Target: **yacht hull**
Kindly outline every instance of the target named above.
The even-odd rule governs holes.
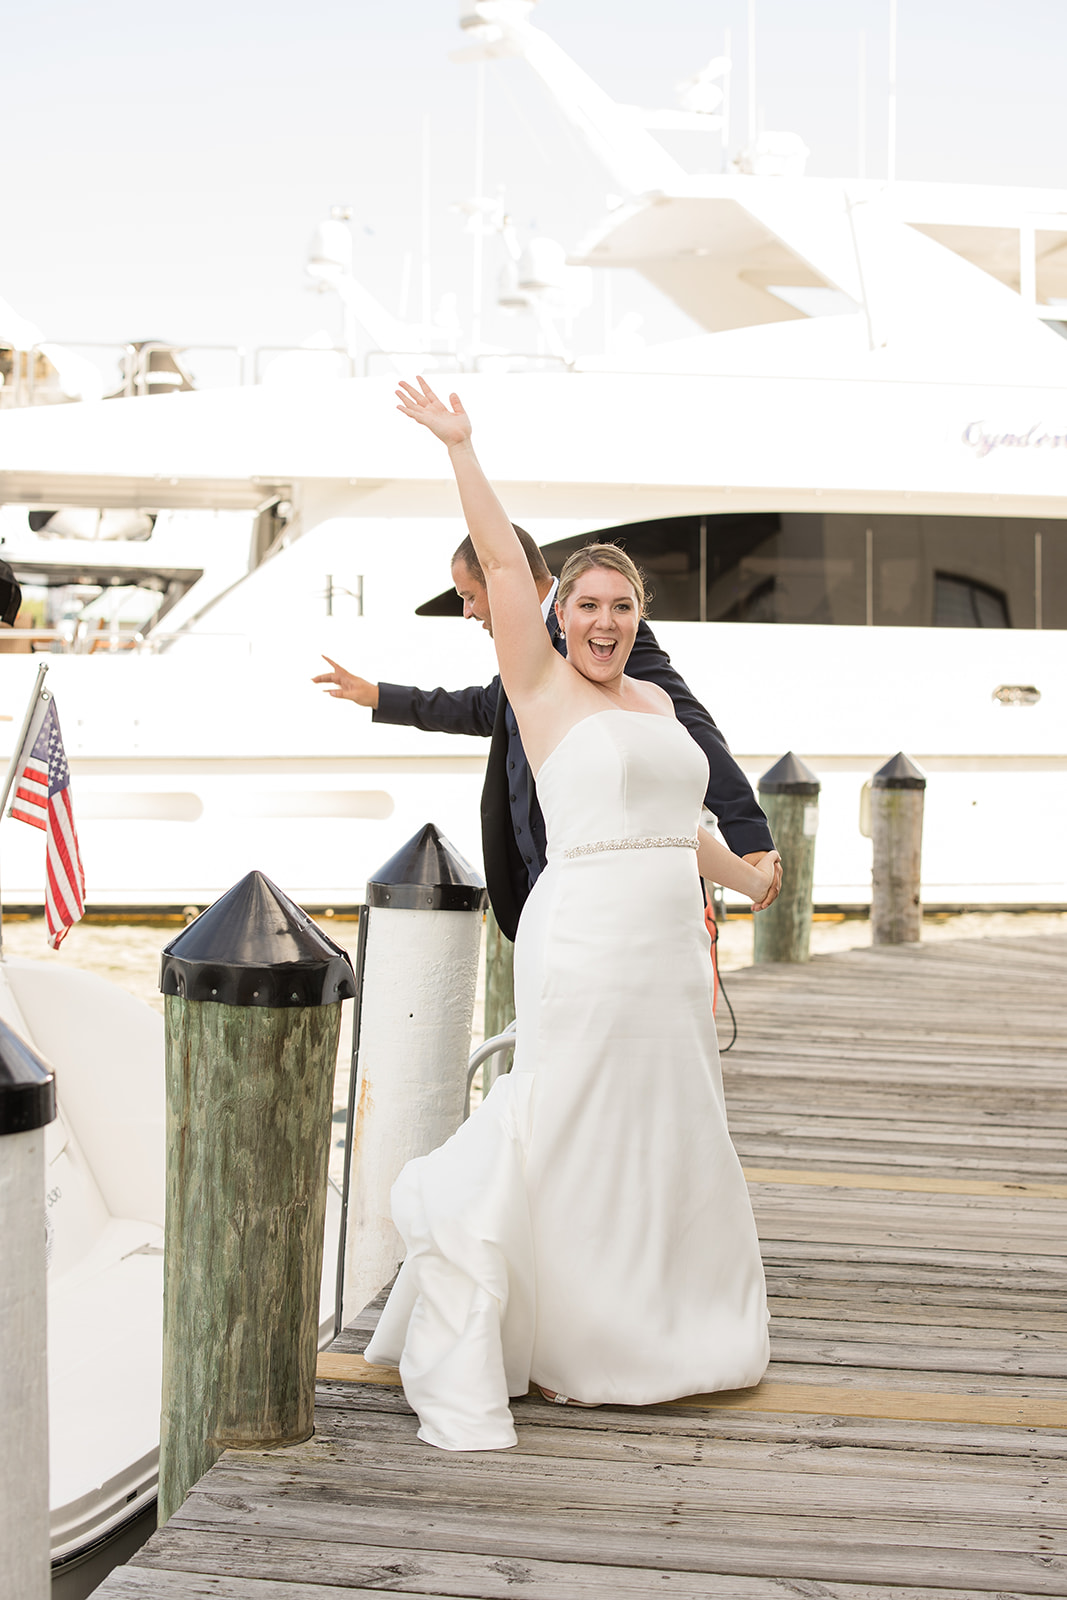
[[[488,741],[375,724],[367,711],[325,697],[309,681],[320,662],[310,638],[280,654],[256,651],[203,661],[192,648],[159,657],[56,658],[49,680],[59,708],[68,752],[90,907],[203,907],[252,869],[264,870],[302,904],[340,910],[360,904],[368,876],[429,819],[474,863],[480,862],[479,801]],[[1067,905],[1067,869],[1060,854],[1045,849],[1067,807],[1067,754],[1061,732],[1067,696],[1067,634],[1050,631],[909,629],[664,623],[656,631],[683,676],[715,716],[755,788],[764,770],[791,748],[822,780],[814,891],[817,904],[862,907],[870,900],[871,845],[861,831],[861,793],[872,773],[900,749],[928,775],[923,852],[923,900],[930,906]],[[412,618],[382,627],[355,616],[317,643],[358,670],[387,653],[398,680],[457,687],[489,678],[495,665],[485,637],[460,620]],[[43,840],[37,829],[7,827],[4,857],[7,905],[38,907],[43,901]],[[17,722],[32,680],[33,658],[0,659],[0,708]],[[1004,689],[1036,689],[1037,703],[1005,703]]]

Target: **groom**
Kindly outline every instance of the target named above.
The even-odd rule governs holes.
[[[425,731],[491,736],[481,807],[484,864],[490,900],[500,929],[513,941],[522,907],[545,864],[545,826],[537,801],[534,780],[521,743],[516,720],[497,675],[490,684],[451,692],[367,681],[327,659],[334,671],[314,677],[314,682],[337,685],[329,693],[372,709],[374,722],[415,726]],[[754,864],[774,846],[766,819],[716,724],[669,662],[646,621],[642,620],[625,670],[628,676],[655,682],[671,696],[677,716],[708,758],[710,778],[706,800],[730,849]],[[452,576],[466,618],[475,618],[493,635],[486,582],[469,536],[462,542],[452,559]],[[532,536],[516,526],[542,605],[542,613],[556,649],[566,653],[554,609],[557,584]],[[779,864],[770,900],[776,898],[782,877]]]

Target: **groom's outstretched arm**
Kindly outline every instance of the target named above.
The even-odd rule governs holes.
[[[315,676],[312,682],[328,686],[325,692],[334,698],[347,699],[372,711],[372,720],[390,724],[414,726],[429,732],[442,732],[488,737],[492,735],[500,687],[499,676],[486,686],[477,685],[458,691],[430,690],[364,679],[328,657],[324,657],[332,670]]]
[[[430,690],[382,682],[378,684],[378,700],[371,719],[376,722],[413,726],[428,732],[440,732],[488,737],[492,735],[500,684],[498,677],[489,684],[453,691],[437,688]]]
[[[751,786],[732,755],[724,737],[708,711],[697,699],[673,666],[648,625],[642,620],[626,669],[628,675],[657,683],[671,696],[677,716],[706,755],[709,763],[709,783],[705,802],[718,820],[718,826],[732,852],[741,857],[774,849],[771,832]]]

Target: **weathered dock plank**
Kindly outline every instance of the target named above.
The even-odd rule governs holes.
[[[244,1553],[243,1560],[262,1576],[254,1577],[211,1576],[204,1584],[189,1570],[125,1567],[111,1593],[122,1600],[170,1600],[351,1600],[352,1595],[389,1593],[396,1600],[425,1600],[429,1597],[482,1597],[486,1600],[512,1600],[517,1592],[531,1600],[600,1600],[608,1593],[625,1600],[646,1600],[651,1592],[673,1600],[797,1600],[797,1596],[817,1594],[819,1600],[973,1600],[972,1590],[830,1583],[804,1589],[788,1580],[717,1576],[711,1588],[706,1575],[660,1569],[654,1576],[655,1588],[650,1591],[648,1574],[642,1570],[555,1561],[520,1561],[383,1547],[364,1547],[357,1557],[339,1556],[336,1547],[276,1538]],[[224,1573],[231,1552],[226,1536],[218,1536],[217,1548],[205,1547],[205,1557],[215,1557],[209,1573]],[[273,1577],[301,1563],[315,1573],[314,1588]]]
[[[1067,937],[854,951],[799,967],[751,969],[728,978],[741,1033],[724,1066],[733,1133],[751,1186],[765,1258],[772,1315],[772,1367],[757,1390],[690,1398],[663,1407],[566,1410],[530,1397],[515,1404],[519,1443],[511,1452],[453,1455],[421,1445],[396,1375],[361,1360],[377,1312],[370,1307],[321,1358],[314,1439],[289,1450],[225,1454],[166,1526],[97,1592],[111,1600],[330,1600],[373,1592],[429,1600],[587,1600],[665,1595],[684,1600],[769,1600],[806,1594],[829,1600],[963,1600],[966,1595],[1067,1596],[1067,1056],[1064,1040]]]

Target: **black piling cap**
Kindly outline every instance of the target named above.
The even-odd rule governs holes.
[[[482,911],[487,900],[483,881],[434,824],[428,823],[367,880],[366,896],[368,906],[407,909]]]
[[[254,870],[227,892],[166,946],[161,958],[160,991],[189,999],[245,1007],[315,1007],[354,997],[356,985],[348,955],[313,923],[309,916],[262,873]]]
[[[821,784],[815,773],[791,751],[760,777],[758,786],[760,794],[812,796],[818,796]]]
[[[30,1046],[4,1022],[0,1021],[0,1136],[33,1131],[53,1122],[56,1114],[55,1082],[53,1073]]]
[[[902,751],[894,757],[875,773],[872,779],[872,788],[877,789],[904,790],[924,790],[927,782],[925,775]]]

